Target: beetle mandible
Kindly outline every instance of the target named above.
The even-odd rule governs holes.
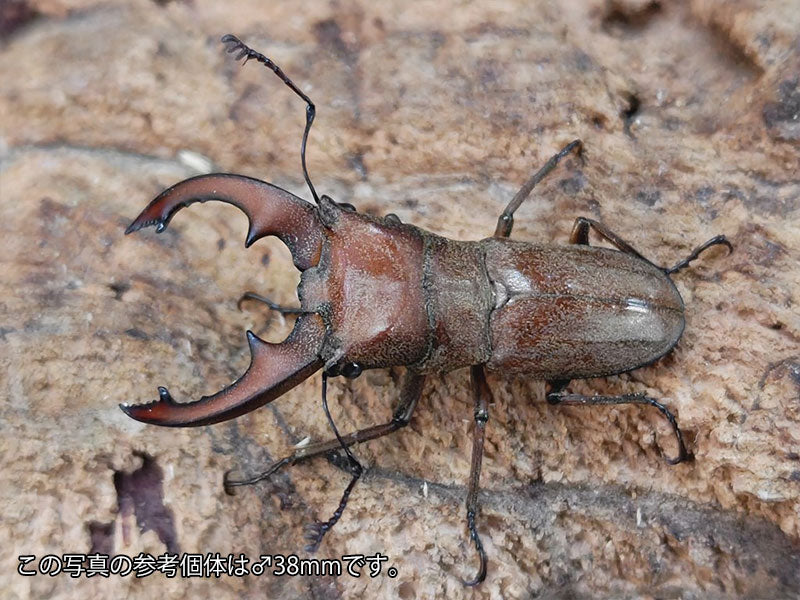
[[[352,477],[332,518],[311,525],[309,550],[316,550],[327,531],[337,522],[363,469],[348,447],[395,432],[409,423],[427,376],[469,366],[474,394],[473,448],[466,503],[467,527],[480,559],[477,575],[465,585],[477,585],[486,577],[487,559],[475,524],[484,436],[492,394],[485,377],[485,370],[549,381],[548,403],[561,405],[644,404],[657,408],[669,422],[677,440],[678,456],[666,459],[671,465],[691,459],[675,417],[661,402],[645,395],[585,396],[565,391],[570,380],[620,374],[653,363],[676,345],[684,329],[684,303],[670,277],[713,245],[733,246],[722,234],[708,240],[671,268],[656,266],[599,221],[577,217],[567,246],[544,245],[510,240],[514,213],[535,187],[566,155],[583,150],[580,139],[570,142],[526,182],[501,213],[493,236],[479,241],[453,241],[400,221],[396,215],[374,218],[316,192],[306,168],[306,145],[316,106],[270,59],[248,47],[232,34],[221,38],[237,59],[256,60],[272,70],[306,105],[306,122],[301,144],[302,172],[315,204],[309,203],[274,185],[240,175],[221,173],[192,177],[159,194],[127,228],[126,234],[154,224],[161,233],[178,210],[195,202],[222,201],[240,208],[250,220],[245,247],[270,234],[285,242],[302,277],[298,286],[299,308],[285,308],[250,292],[242,297],[263,300],[274,310],[298,316],[292,333],[280,344],[267,343],[247,331],[251,360],[248,370],[229,387],[193,402],[176,403],[164,386],[153,403],[120,407],[132,418],[150,424],[175,427],[208,425],[231,419],[265,405],[322,368],[322,406],[336,438],[302,447],[255,477],[242,481],[226,481],[226,489],[263,480],[284,466],[343,448]],[[407,371],[391,421],[341,436],[329,414],[326,398],[328,376],[357,377],[364,369],[405,366]],[[591,229],[617,249],[589,246],[588,238]]]

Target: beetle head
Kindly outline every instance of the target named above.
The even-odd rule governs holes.
[[[397,365],[411,365],[422,358],[428,347],[428,319],[425,305],[423,255],[424,237],[418,228],[400,223],[397,219],[380,219],[346,209],[324,196],[320,199],[319,215],[325,226],[325,236],[318,264],[302,272],[298,293],[302,309],[322,315],[327,333],[320,355],[328,373],[349,376],[364,369]]]
[[[244,375],[228,387],[215,394],[190,403],[175,403],[166,388],[159,388],[159,399],[147,404],[121,407],[129,416],[143,422],[168,426],[193,426],[210,424],[233,418],[267,404],[323,367],[328,375],[358,376],[364,368],[414,364],[426,352],[428,326],[423,293],[423,237],[419,230],[394,220],[376,219],[358,213],[323,196],[316,207],[275,186],[239,175],[213,174],[188,179],[168,189],[153,200],[126,230],[126,234],[154,224],[158,233],[164,230],[177,210],[196,202],[215,200],[235,205],[248,215],[249,225],[246,246],[267,235],[277,235],[289,248],[295,265],[302,273],[298,293],[304,313],[297,319],[294,330],[283,343],[270,344],[247,332],[252,361]]]

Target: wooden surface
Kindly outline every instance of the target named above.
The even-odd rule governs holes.
[[[800,592],[800,186],[799,12],[795,3],[700,0],[684,2],[370,2],[182,2],[36,0],[0,3],[0,249],[0,388],[1,460],[0,589],[2,598],[273,598],[519,598],[714,598],[797,597]],[[517,213],[514,239],[565,242],[576,215],[598,218],[657,263],[672,264],[710,236],[725,232],[737,250],[713,250],[675,279],[687,305],[687,330],[675,352],[654,365],[620,377],[574,383],[571,390],[584,393],[647,392],[673,407],[698,459],[672,468],[659,455],[675,452],[667,427],[654,411],[637,407],[549,408],[541,382],[489,377],[495,398],[487,430],[479,526],[489,557],[489,577],[478,590],[463,589],[459,579],[473,576],[478,561],[466,535],[463,504],[470,457],[472,405],[466,370],[430,380],[410,427],[355,450],[369,469],[316,557],[384,553],[398,577],[224,577],[217,579],[23,577],[15,573],[18,554],[181,552],[305,555],[302,527],[333,512],[349,476],[322,458],[296,467],[230,498],[221,489],[225,470],[255,473],[304,438],[329,438],[316,377],[265,408],[227,424],[175,431],[136,424],[116,404],[151,400],[166,383],[179,402],[217,391],[247,367],[245,328],[278,342],[292,326],[254,304],[238,312],[235,299],[249,289],[292,304],[298,278],[285,247],[268,239],[244,251],[245,219],[234,208],[209,204],[182,211],[167,232],[122,236],[126,224],[163,188],[196,173],[214,169],[256,176],[307,197],[298,163],[304,106],[261,66],[234,64],[217,39],[229,31],[276,60],[316,102],[319,114],[309,141],[309,168],[319,190],[364,211],[398,217],[459,240],[490,236],[498,213],[523,181],[567,141],[582,138],[586,161],[567,160]],[[402,371],[370,371],[354,382],[333,381],[329,400],[340,431],[388,420]]]

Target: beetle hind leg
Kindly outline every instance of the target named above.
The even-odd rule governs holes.
[[[586,217],[578,217],[575,221],[569,240],[571,244],[589,245],[589,232],[591,228],[604,239],[621,251],[639,258],[654,265],[668,275],[676,272],[688,266],[690,262],[699,257],[702,252],[715,245],[725,245],[728,249],[730,254],[733,250],[733,246],[724,235],[718,235],[708,240],[693,250],[688,257],[682,260],[672,267],[668,268],[659,266],[647,259],[627,242],[600,222]]]
[[[695,455],[688,451],[685,445],[682,433],[675,417],[665,405],[653,398],[639,393],[614,396],[606,396],[602,395],[590,396],[568,393],[565,389],[569,381],[560,380],[551,382],[551,390],[547,395],[547,402],[552,405],[577,405],[581,406],[596,405],[639,404],[649,405],[657,408],[667,420],[672,428],[678,445],[678,455],[674,459],[662,454],[666,462],[671,465],[693,460]]]
[[[729,254],[733,251],[733,247],[729,240],[723,235],[717,235],[697,247],[690,253],[688,257],[680,261],[672,267],[663,269],[667,275],[674,273],[688,266],[690,262],[699,257],[702,252],[711,247],[717,245],[724,245],[728,248]]]

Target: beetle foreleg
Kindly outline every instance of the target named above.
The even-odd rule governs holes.
[[[655,399],[641,394],[628,394],[616,396],[589,396],[567,393],[564,389],[568,382],[564,381],[551,382],[552,388],[547,395],[547,401],[552,405],[579,405],[583,406],[590,405],[635,404],[645,404],[653,406],[661,412],[671,425],[678,444],[678,457],[670,458],[662,453],[667,463],[673,465],[686,461],[690,461],[695,457],[688,451],[684,443],[683,436],[675,417],[666,407]]]
[[[467,586],[474,586],[484,581],[487,571],[487,558],[475,524],[475,519],[478,509],[478,497],[480,473],[483,453],[486,424],[488,420],[488,407],[492,399],[492,393],[486,381],[484,369],[482,365],[471,366],[471,380],[475,402],[474,415],[475,425],[473,433],[473,445],[469,483],[466,503],[467,515],[467,524],[471,539],[474,543],[479,556],[480,562],[479,570],[474,579],[462,582]]]
[[[498,219],[495,232],[493,237],[509,237],[513,227],[513,214],[530,194],[535,186],[557,166],[561,159],[570,153],[573,149],[577,148],[580,155],[583,146],[581,140],[577,139],[568,144],[548,161],[541,169],[525,182],[506,207]]]
[[[329,520],[324,522],[316,522],[308,526],[308,531],[306,537],[311,543],[305,547],[306,551],[315,552],[318,548],[325,534],[337,523],[346,507],[350,495],[356,483],[363,473],[363,467],[353,454],[339,433],[330,413],[326,396],[328,375],[323,371],[322,380],[322,402],[324,412],[340,446],[348,457],[352,478],[342,495],[339,505]]]
[[[400,400],[389,422],[361,429],[340,438],[347,447],[382,437],[408,425],[414,410],[421,395],[425,377],[408,371],[403,382],[400,393]],[[305,460],[328,454],[342,447],[338,438],[328,440],[311,444],[298,448],[291,454],[272,464],[266,471],[245,480],[229,480],[227,472],[224,484],[227,493],[233,493],[231,488],[241,486],[254,484],[268,478],[284,466],[293,465]]]
[[[340,436],[331,420],[331,424],[336,434],[336,438],[297,448],[294,453],[275,462],[265,471],[253,477],[242,480],[228,480],[229,472],[225,474],[224,486],[227,493],[232,494],[234,487],[254,484],[268,478],[282,468],[315,457],[329,454],[343,448],[384,436],[408,425],[422,392],[425,377],[409,371],[406,375],[400,391],[400,400],[389,422],[355,431],[345,436]],[[337,509],[331,519],[324,523],[315,523],[309,526],[309,538],[312,543],[306,548],[310,551],[316,550],[323,537],[340,518],[346,505],[353,487],[360,476],[361,466],[353,456],[357,469],[350,463],[353,476],[344,493]],[[323,406],[328,416],[326,397],[323,394]]]

